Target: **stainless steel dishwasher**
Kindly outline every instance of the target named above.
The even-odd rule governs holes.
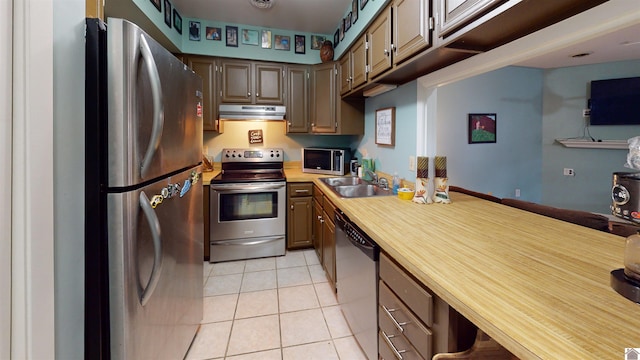
[[[342,213],[338,211],[335,216],[336,230],[336,278],[338,299],[345,317],[357,341],[369,360],[378,360],[378,338],[377,334],[378,322],[377,309],[379,262],[379,246]]]

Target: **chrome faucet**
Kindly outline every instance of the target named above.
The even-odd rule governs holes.
[[[372,181],[374,184],[378,184],[378,175],[374,172],[369,169],[365,169],[365,174],[369,175],[372,179]]]
[[[379,178],[378,183],[381,188],[385,190],[388,190],[389,188],[389,183],[387,178],[381,177],[383,178]]]

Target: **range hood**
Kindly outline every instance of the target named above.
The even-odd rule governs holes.
[[[234,105],[224,104],[219,106],[219,120],[284,120],[286,112],[286,106],[262,105]]]

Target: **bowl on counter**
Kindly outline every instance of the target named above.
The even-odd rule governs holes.
[[[403,200],[411,200],[414,196],[414,190],[407,188],[399,188],[398,191],[398,198],[402,199]]]

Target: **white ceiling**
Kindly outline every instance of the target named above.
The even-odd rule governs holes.
[[[262,0],[271,3],[271,8],[265,10],[257,8],[251,5],[251,0],[173,0],[174,5],[178,8],[183,16],[223,22],[320,34],[332,34],[351,5],[353,0]],[[564,49],[534,57],[513,65],[543,68],[554,68],[635,59],[640,59],[640,24],[635,24],[570,46]],[[574,58],[570,56],[587,52],[588,56]]]

